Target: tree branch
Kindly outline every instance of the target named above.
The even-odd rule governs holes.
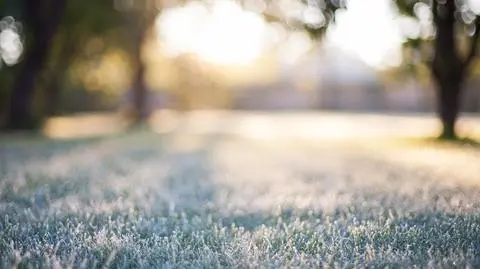
[[[437,23],[439,18],[438,9],[438,4],[437,0],[433,0],[432,3],[432,11],[433,19],[434,23]]]
[[[478,16],[477,15],[475,26],[475,32],[471,38],[470,49],[466,58],[464,62],[464,68],[468,68],[475,58],[477,56],[479,39],[480,35],[480,17]]]

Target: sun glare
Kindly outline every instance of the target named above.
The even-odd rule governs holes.
[[[398,65],[401,61],[401,46],[402,38],[399,28],[398,23],[395,19],[396,13],[389,1],[383,0],[371,0],[367,1],[359,0],[349,0],[347,11],[339,11],[335,25],[329,31],[328,38],[328,43],[332,45],[353,53],[359,56],[363,61],[372,66],[377,67],[393,66]]]
[[[267,30],[267,26],[263,19],[253,13],[244,11],[240,6],[230,1],[214,1],[210,7],[197,2],[193,2],[183,7],[170,9],[166,11],[158,19],[157,24],[160,38],[166,53],[173,56],[183,53],[194,53],[198,55],[203,59],[212,63],[218,64],[241,65],[248,64],[260,56],[265,46],[265,37]]]
[[[181,7],[167,9],[158,19],[157,27],[162,46],[163,52],[170,56],[174,56],[184,53],[194,53],[204,60],[214,64],[243,66],[252,62],[273,46],[278,54],[280,61],[289,64],[293,62],[311,48],[312,43],[304,33],[287,33],[277,25],[267,23],[257,14],[243,10],[240,6],[233,1],[212,0],[204,2],[195,1]],[[327,36],[327,44],[355,54],[362,60],[373,67],[379,68],[395,66],[401,63],[401,44],[404,37],[401,31],[396,11],[388,0],[349,0],[347,10],[339,11],[336,21],[329,30]]]

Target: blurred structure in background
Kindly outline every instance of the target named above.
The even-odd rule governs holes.
[[[273,1],[253,0],[120,0],[50,1],[2,0],[0,4],[0,55],[2,59],[0,70],[0,123],[6,130],[39,128],[49,117],[84,112],[117,112],[131,123],[144,123],[155,110],[168,109],[183,111],[204,109],[271,110],[319,110],[402,112],[436,112],[443,125],[442,138],[456,138],[455,123],[460,112],[478,113],[480,109],[479,82],[480,66],[477,60],[480,7],[475,0],[452,1],[354,0],[344,1],[322,0],[309,1],[291,0]]]
[[[239,91],[240,98],[237,102],[236,108],[251,109],[263,109],[274,110],[278,109],[297,110],[321,110],[376,111],[386,109],[386,104],[382,96],[386,94],[377,72],[372,68],[354,56],[342,51],[329,48],[319,48],[312,48],[312,50],[293,64],[282,64],[277,80],[270,84],[258,86],[251,86]]]

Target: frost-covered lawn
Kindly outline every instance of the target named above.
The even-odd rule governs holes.
[[[248,268],[388,267],[480,268],[480,149],[460,149],[412,143],[351,142],[249,139],[215,134],[192,134],[188,135],[156,134],[142,131],[98,139],[59,141],[36,139],[6,139],[0,142],[0,268],[61,267],[86,268]]]

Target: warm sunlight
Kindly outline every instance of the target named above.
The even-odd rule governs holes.
[[[397,65],[401,62],[401,47],[402,37],[396,17],[396,12],[389,1],[383,0],[371,0],[367,1],[359,0],[350,0],[348,3],[348,10],[339,12],[337,17],[336,24],[329,30],[328,43],[334,47],[338,47],[355,54],[366,63],[374,67],[381,67]]]
[[[265,35],[267,31],[267,26],[259,16],[250,12],[243,11],[241,7],[234,3],[229,1],[215,1],[209,6],[204,5],[199,2],[193,2],[183,7],[169,9],[158,19],[157,24],[160,38],[161,38],[167,53],[171,55],[177,55],[181,53],[195,53],[205,60],[215,64],[244,65],[250,63],[261,55],[265,44]]]
[[[170,55],[177,55],[181,53],[195,53],[205,60],[214,64],[233,65],[247,65],[257,58],[267,49],[270,44],[278,42],[274,36],[279,34],[271,32],[275,27],[264,22],[262,18],[253,13],[245,11],[232,1],[212,1],[210,6],[197,1],[181,7],[170,9],[164,12],[157,22],[158,31],[166,52]],[[366,2],[359,0],[350,0],[348,10],[339,12],[336,22],[329,31],[327,44],[352,52],[365,62],[376,68],[390,66],[399,64],[401,60],[401,45],[402,37],[396,17],[396,12],[387,0],[374,0]],[[289,63],[293,62],[308,49],[309,45],[301,45],[295,44],[295,49],[290,49],[288,40],[284,45],[278,47],[281,60]]]

